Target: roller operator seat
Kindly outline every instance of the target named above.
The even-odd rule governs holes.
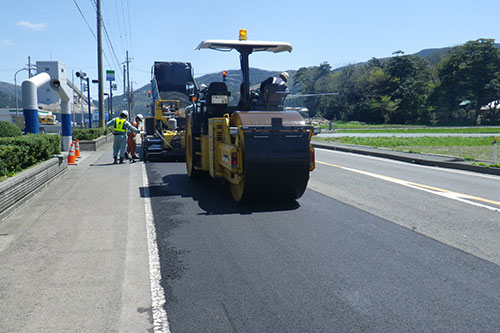
[[[207,112],[215,116],[222,116],[225,112],[226,114],[227,104],[216,104],[212,103],[212,96],[217,95],[221,95],[230,96],[230,92],[228,91],[227,86],[224,82],[213,82],[208,85],[206,96],[205,98],[207,107]]]

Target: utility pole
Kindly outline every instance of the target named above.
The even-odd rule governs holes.
[[[123,66],[123,95],[125,99],[126,102],[124,104],[124,109],[128,110],[128,101],[126,93],[127,92],[126,87],[126,67],[124,63]]]
[[[132,116],[131,111],[131,98],[130,79],[129,75],[130,69],[129,67],[130,59],[128,55],[128,49],[126,52],[126,57],[127,75],[127,96],[128,104],[127,102],[129,115],[130,119]]]
[[[134,108],[134,104],[133,87],[133,82],[131,82],[130,97],[130,104],[129,102],[130,108],[130,119],[134,119],[132,117],[132,113]]]
[[[31,70],[31,65],[30,56],[28,56],[28,77],[30,78],[32,77]]]
[[[97,12],[97,36],[98,70],[98,93],[99,115],[99,125],[102,129],[105,127],[104,108],[104,84],[103,71],[102,48],[102,27],[101,4],[101,0],[97,0],[96,4]]]

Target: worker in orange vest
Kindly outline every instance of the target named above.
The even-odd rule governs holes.
[[[127,134],[127,154],[130,159],[139,159],[139,158],[136,153],[136,133],[132,131],[128,131]],[[142,114],[138,114],[135,119],[131,124],[136,128],[139,129],[141,123],[143,122],[144,118]]]

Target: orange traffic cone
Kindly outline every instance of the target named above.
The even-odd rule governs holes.
[[[72,143],[71,146],[68,157],[68,165],[76,165],[76,160],[74,147],[74,143]]]
[[[81,157],[80,152],[80,148],[79,141],[77,138],[76,143],[75,154],[76,158],[80,159],[79,158]]]

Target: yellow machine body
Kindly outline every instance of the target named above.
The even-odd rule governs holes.
[[[199,165],[192,166],[194,170],[208,172],[212,178],[223,178],[228,181],[236,201],[241,201],[243,194],[243,189],[249,187],[248,178],[252,178],[252,182],[256,182],[259,178],[272,179],[265,175],[266,168],[273,178],[279,179],[281,174],[286,174],[287,162],[291,162],[289,168],[299,169],[291,173],[296,178],[302,178],[293,189],[291,196],[300,197],[305,189],[310,172],[315,168],[314,149],[310,143],[313,132],[313,128],[305,126],[303,118],[296,112],[271,112],[256,111],[244,112],[236,111],[231,116],[227,114],[222,117],[216,117],[208,119],[208,133],[192,139],[200,141],[200,150],[192,152],[200,157]],[[298,158],[294,156],[293,147],[287,145],[292,144],[299,139],[302,145],[306,142],[309,155]],[[274,154],[267,152],[262,156],[255,156],[250,147],[264,145],[272,139]],[[280,125],[273,127],[271,123],[272,119]],[[287,180],[280,179],[281,183]],[[292,178],[289,183],[294,183]],[[266,163],[270,164],[267,169]],[[270,138],[274,135],[275,139]],[[268,183],[273,184],[272,180]]]

